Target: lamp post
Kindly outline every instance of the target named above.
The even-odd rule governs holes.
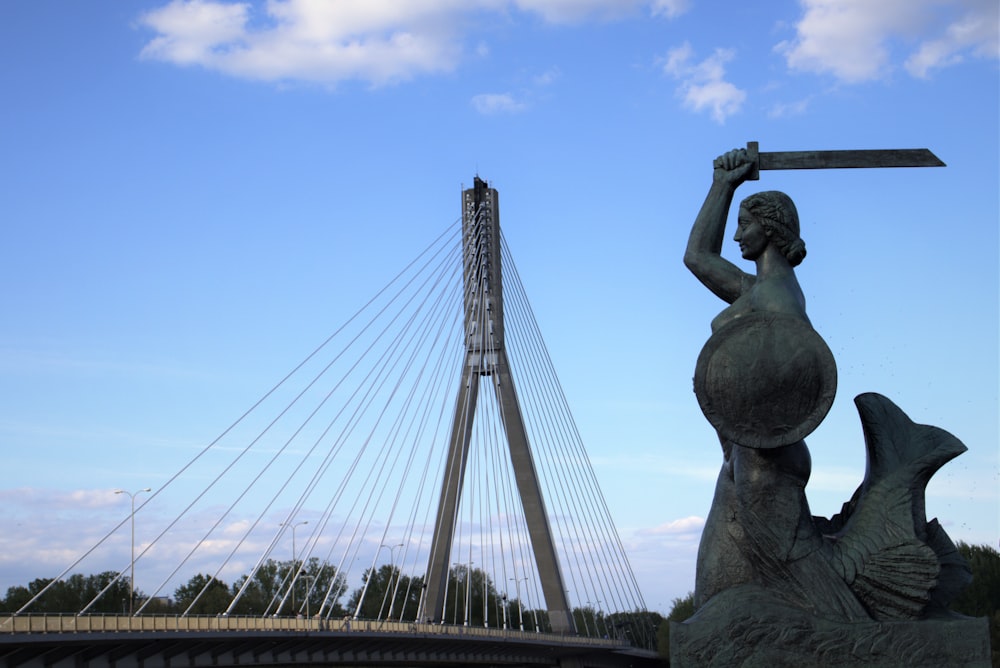
[[[518,602],[519,626],[520,631],[524,632],[523,615],[523,608],[519,585],[521,581],[527,582],[528,578],[508,578],[515,582],[516,594]]]
[[[463,626],[467,627],[470,625],[471,613],[471,598],[472,576],[472,567],[474,563],[471,559],[469,560],[467,569],[466,590],[465,615]]]
[[[392,545],[381,544],[379,549],[386,548],[390,548],[390,557],[391,561],[390,568],[389,580],[387,584],[387,590],[386,595],[391,597],[389,610],[387,615],[390,620],[393,616],[395,599],[394,592],[392,592],[392,586],[393,575],[396,570],[395,561],[395,549],[403,547],[405,543],[400,543]],[[399,583],[399,574],[396,579]],[[404,604],[404,613],[405,611],[405,602]]]
[[[453,568],[456,575],[455,590],[455,621],[457,624],[458,600],[460,589],[458,578],[458,567],[466,567],[465,577],[466,581],[466,595],[463,599],[464,605],[464,626],[469,626],[469,608],[471,604],[471,586],[472,566],[474,562],[470,560],[467,564],[460,562],[453,562]]]
[[[587,607],[582,611],[585,625],[587,628],[589,634],[589,625],[586,624],[586,615],[589,610],[595,629],[595,633],[600,633],[598,626],[598,613],[602,601],[598,600],[593,602],[589,601],[585,602]]]
[[[390,574],[396,567],[396,547],[403,547],[403,543],[397,543],[394,545],[387,545],[383,543],[377,547],[381,550],[384,546],[385,547],[389,548],[389,566],[391,567]]]
[[[135,581],[135,498],[139,493],[146,492],[150,492],[151,488],[147,487],[134,492],[130,492],[121,489],[115,490],[114,494],[125,494],[129,496],[131,504],[130,520],[131,524],[130,582],[129,609],[129,616],[131,617],[133,613]]]
[[[314,577],[310,575],[304,575],[303,578],[307,585],[306,592],[306,599],[305,603],[306,613],[306,620],[310,620],[310,612],[309,591],[311,587]]]
[[[298,571],[297,564],[296,535],[296,527],[302,525],[308,524],[308,521],[302,521],[290,524],[282,522],[279,526],[290,526],[292,533],[292,563],[290,573],[291,578],[290,582],[291,592],[291,608],[294,615],[295,610],[295,594],[294,587],[295,577]]]
[[[386,548],[390,549],[391,566],[395,569],[395,555],[394,557],[395,549],[405,546],[402,542],[398,544],[391,545],[387,544],[381,544],[379,549]]]

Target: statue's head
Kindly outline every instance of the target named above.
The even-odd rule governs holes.
[[[799,236],[800,225],[796,208],[790,196],[778,191],[765,191],[751,195],[742,201],[740,207],[760,223],[769,239],[784,255],[793,267],[801,263],[806,254],[805,244]]]

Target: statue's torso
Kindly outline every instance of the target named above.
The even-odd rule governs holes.
[[[775,277],[760,279],[748,274],[744,274],[743,283],[743,291],[739,297],[713,319],[711,326],[713,333],[732,320],[748,313],[760,311],[794,315],[809,323],[805,310],[805,298],[793,273]]]

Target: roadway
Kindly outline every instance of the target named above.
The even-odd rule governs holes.
[[[324,666],[458,666],[471,665],[582,668],[639,668],[662,665],[654,652],[636,649],[625,641],[486,628],[377,621],[244,617],[117,616],[99,615],[28,615],[0,618],[0,668],[184,668],[200,666],[296,666],[320,668]]]

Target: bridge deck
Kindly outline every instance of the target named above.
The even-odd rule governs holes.
[[[84,667],[144,668],[242,665],[283,666],[431,666],[440,665],[555,666],[581,666],[604,667],[657,665],[655,653],[634,649],[624,641],[498,629],[376,621],[243,617],[115,616],[30,615],[0,619],[0,664],[3,668]]]

